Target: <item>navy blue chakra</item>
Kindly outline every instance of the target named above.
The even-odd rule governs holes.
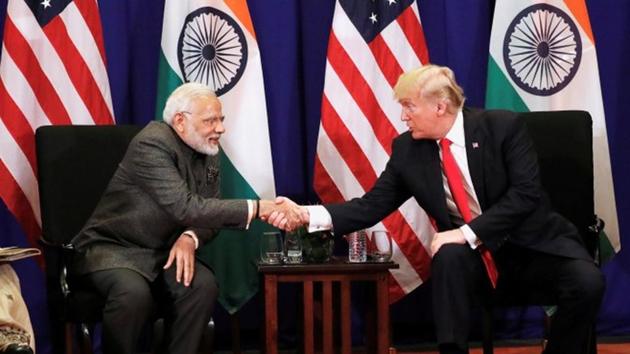
[[[214,8],[208,7],[202,7],[191,13],[186,18],[178,42],[178,58],[180,69],[186,82],[196,82],[208,85],[220,96],[234,87],[241,77],[245,69],[247,61],[247,44],[245,36],[237,22],[227,14]]]
[[[503,48],[503,57],[505,66],[512,80],[522,89],[531,94],[542,96],[547,96],[555,94],[567,86],[574,77],[578,69],[582,53],[582,44],[578,28],[570,17],[565,12],[558,8],[547,4],[538,4],[526,8],[515,17],[506,31]]]

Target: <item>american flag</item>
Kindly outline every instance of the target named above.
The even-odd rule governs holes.
[[[0,65],[0,196],[8,208],[19,221],[27,236],[29,243],[35,245],[41,231],[34,133],[38,126],[64,124],[114,124],[109,84],[105,64],[105,55],[100,18],[96,0],[8,0]]]
[[[329,40],[322,110],[315,163],[314,188],[324,203],[337,202],[361,196],[372,187],[378,176],[384,169],[391,152],[391,141],[407,128],[400,119],[402,109],[393,98],[393,87],[401,73],[428,63],[428,53],[420,20],[416,0],[337,0]],[[391,272],[390,283],[390,300],[395,301],[414,289],[428,278],[430,266],[429,241],[434,232],[426,214],[414,200],[410,199],[395,212],[372,229],[389,230],[394,240],[393,259],[401,267]]]

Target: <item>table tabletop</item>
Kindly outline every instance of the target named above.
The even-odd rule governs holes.
[[[397,269],[399,265],[393,262],[370,262],[352,263],[348,262],[346,257],[332,257],[330,261],[325,263],[308,263],[290,264],[286,263],[282,264],[274,264],[258,263],[258,272],[265,274],[267,273],[278,274],[322,273],[353,273],[374,272],[385,271],[391,269]]]

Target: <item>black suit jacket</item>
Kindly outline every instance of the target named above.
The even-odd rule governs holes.
[[[549,201],[540,184],[537,156],[524,124],[513,112],[496,110],[492,111],[464,108],[464,126],[468,163],[473,184],[483,213],[470,222],[469,226],[488,248],[494,253],[498,252],[506,242],[522,247],[557,255],[583,259],[590,259],[575,226],[551,209]],[[325,206],[332,216],[334,232],[341,234],[371,226],[386,217],[412,196],[435,222],[439,232],[455,228],[448,214],[442,178],[438,144],[433,140],[421,139],[415,141],[407,131],[394,140],[391,157],[372,189],[363,196],[344,203]]]
[[[75,271],[79,274],[114,268],[128,268],[136,271],[152,281],[161,271],[171,247],[182,232],[191,229],[195,231],[201,243],[211,240],[217,228],[245,228],[247,221],[248,209],[246,200],[219,200],[218,156],[208,156],[197,153],[182,141],[170,126],[162,122],[151,122],[132,140],[124,157],[92,215],[82,230],[72,241],[77,251]]]

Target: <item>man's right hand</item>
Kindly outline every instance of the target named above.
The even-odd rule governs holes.
[[[275,201],[260,200],[260,206],[259,215],[261,219],[266,221],[270,224],[281,229],[288,231],[292,231],[303,225],[308,224],[309,220],[308,211],[304,208],[286,197],[277,197]]]

